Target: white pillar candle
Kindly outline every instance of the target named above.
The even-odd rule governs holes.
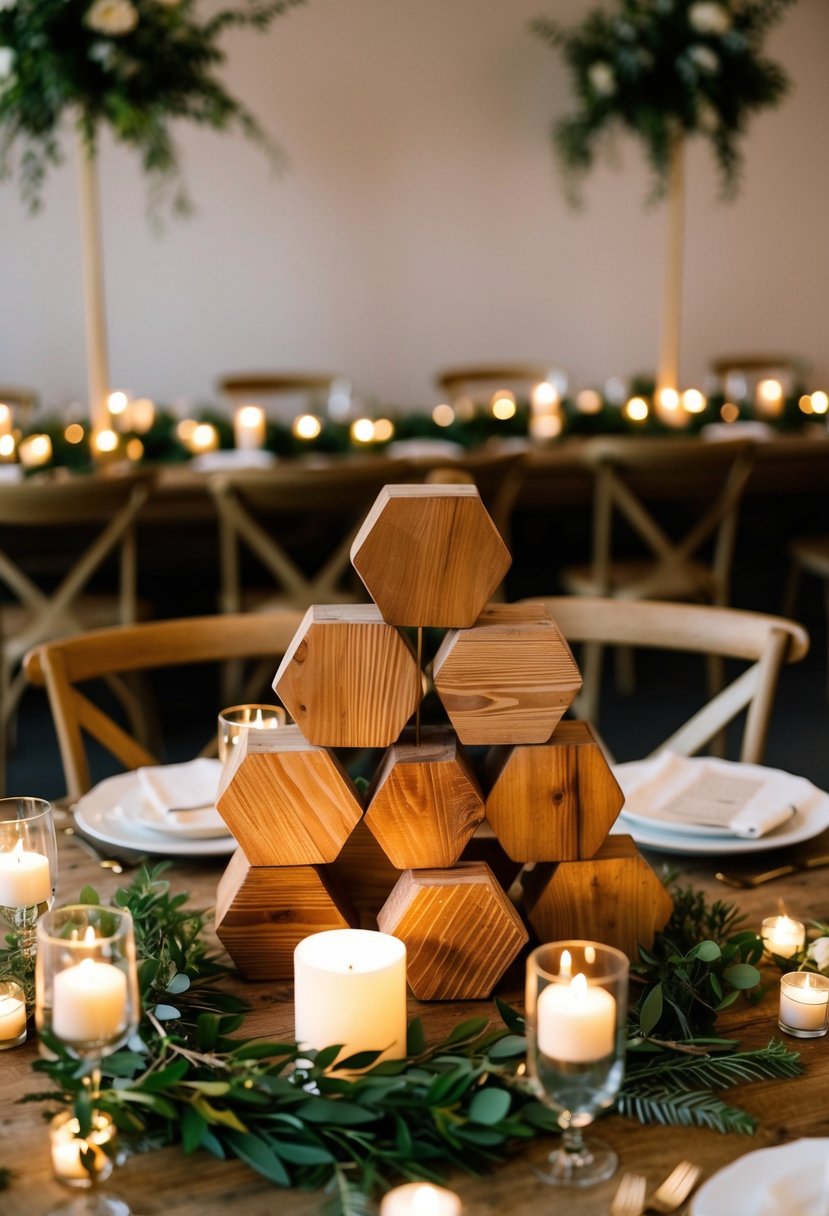
[[[413,1182],[396,1188],[386,1193],[382,1200],[380,1208],[380,1216],[461,1216],[462,1206],[459,1196],[453,1192],[427,1183]]]
[[[0,1050],[17,1045],[26,1039],[26,1006],[22,990],[18,984],[10,982],[0,982]]]
[[[49,900],[52,892],[51,877],[48,858],[43,854],[24,848],[20,838],[14,848],[8,852],[0,853],[0,907],[32,907]]]
[[[52,1031],[57,1038],[69,1043],[102,1042],[116,1038],[125,1029],[127,1006],[127,979],[125,973],[114,965],[85,958],[78,964],[57,972],[54,977]]]
[[[829,1010],[829,978],[822,975],[805,972],[794,972],[782,976],[780,986],[779,1026],[784,1030],[802,1037],[816,1037],[826,1033]]]
[[[538,997],[537,1014],[537,1029],[538,1047],[543,1055],[568,1063],[585,1063],[597,1061],[611,1055],[615,1049],[616,1026],[616,1002],[614,997],[603,988],[588,983],[584,975],[578,974],[568,983],[553,983],[544,988]]]
[[[240,406],[234,416],[234,435],[236,448],[240,450],[251,450],[263,448],[266,437],[266,422],[265,413],[261,406],[253,404]]]
[[[761,934],[765,949],[769,953],[784,958],[791,958],[805,947],[806,931],[804,924],[785,915],[780,915],[775,917],[768,917],[763,920],[761,928]]]
[[[403,1059],[406,1053],[406,949],[404,943],[393,936],[372,931],[343,929],[323,932],[309,936],[298,944],[294,953],[295,1002],[295,1038],[306,1048],[319,1049],[336,1044],[344,1044],[340,1059],[365,1050],[382,1051],[382,1059]]]

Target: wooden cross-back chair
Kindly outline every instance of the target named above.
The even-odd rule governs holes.
[[[456,460],[443,459],[426,473],[425,482],[432,484],[446,484],[461,483],[474,484],[478,489],[482,500],[506,544],[510,547],[512,514],[524,480],[525,452],[470,451]]]
[[[133,622],[137,613],[137,567],[135,521],[150,492],[151,480],[144,474],[118,476],[72,477],[65,480],[34,480],[13,484],[0,484],[0,525],[4,538],[4,549],[0,549],[0,583],[12,599],[0,605],[0,642],[3,646],[0,664],[0,770],[3,766],[8,729],[25,687],[25,678],[18,664],[27,650],[40,641],[96,625]],[[25,546],[35,531],[48,538],[59,570],[57,587],[49,587],[29,568]],[[116,595],[89,594],[88,585],[106,560],[115,553],[118,559],[118,586]],[[92,529],[93,534],[79,553],[73,551],[71,543],[79,529]],[[16,531],[18,538],[16,548],[10,548]]]
[[[676,600],[724,605],[728,602],[741,499],[753,467],[753,444],[744,440],[709,443],[691,438],[602,437],[584,442],[582,461],[593,472],[592,549],[590,563],[564,567],[560,574],[561,588],[576,596],[605,596],[627,600],[652,599]],[[585,662],[585,686],[592,713],[597,716],[603,649],[598,643],[587,650]],[[669,532],[658,516],[659,506],[669,499],[690,512],[690,523],[679,526],[678,532]],[[629,539],[643,551],[645,556],[618,555],[616,521],[628,526]],[[712,688],[721,680],[721,666],[713,661],[709,666]],[[633,685],[631,664],[621,671],[629,691]]]
[[[94,701],[86,685],[101,678],[196,664],[267,658],[272,664],[274,674],[303,617],[300,611],[284,610],[272,613],[204,616],[143,623],[131,626],[94,630],[69,638],[42,643],[27,654],[24,665],[27,679],[34,685],[46,687],[55,726],[70,800],[77,798],[92,786],[86,739],[95,739],[127,769],[158,763],[158,757]],[[205,715],[205,730],[214,729],[204,753],[214,750],[216,713],[223,707],[218,701]]]
[[[690,756],[702,750],[745,710],[739,757],[740,761],[762,763],[773,705],[782,666],[802,660],[809,648],[809,635],[801,625],[782,617],[716,606],[653,601],[626,601],[588,597],[550,597],[543,601],[569,643],[620,645],[716,656],[723,659],[743,660],[749,665],[655,748]],[[576,715],[593,720],[583,704],[576,703]]]

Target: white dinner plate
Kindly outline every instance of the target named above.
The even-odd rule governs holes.
[[[91,838],[101,842],[160,856],[224,856],[233,852],[237,846],[234,838],[230,835],[205,839],[164,836],[146,827],[142,816],[146,815],[143,788],[136,772],[126,772],[104,780],[80,798],[75,807],[75,818],[78,828]]]
[[[745,854],[782,848],[811,839],[829,827],[829,795],[815,787],[809,800],[798,807],[792,816],[777,828],[761,837],[754,839],[695,831],[687,833],[649,822],[637,816],[628,818],[623,811],[611,829],[612,834],[629,834],[638,845],[659,852],[708,855],[727,854]],[[648,763],[643,761],[616,766],[631,774],[635,765]]]
[[[829,1138],[799,1139],[787,1144],[748,1153],[714,1175],[701,1186],[691,1201],[690,1216],[824,1216],[829,1211],[827,1187],[827,1154],[829,1150]]]

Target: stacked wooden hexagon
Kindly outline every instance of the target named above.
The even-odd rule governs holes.
[[[388,486],[380,493],[352,547],[352,561],[374,603],[310,608],[274,678],[274,688],[297,725],[272,731],[249,732],[225,771],[218,807],[240,845],[218,887],[216,932],[242,972],[251,978],[290,978],[296,942],[320,929],[370,923],[406,941],[409,985],[419,999],[467,999],[487,997],[529,938],[523,920],[506,892],[521,871],[521,904],[541,940],[571,937],[605,941],[635,955],[638,943],[649,944],[670,913],[670,898],[627,836],[607,837],[624,799],[588,724],[562,719],[582,684],[570,650],[543,604],[487,604],[510,565],[510,556],[472,485]],[[445,726],[406,729],[422,698],[422,672],[403,627],[446,629],[432,666],[434,686],[450,722]],[[333,748],[386,748],[364,802],[336,757]],[[489,749],[479,774],[465,748]]]

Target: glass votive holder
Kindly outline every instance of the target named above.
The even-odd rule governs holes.
[[[288,723],[287,713],[281,706],[258,704],[244,704],[223,709],[218,716],[218,757],[224,764],[249,729],[271,730],[284,726]]]
[[[383,1198],[380,1207],[380,1216],[461,1216],[462,1206],[459,1196],[450,1190],[428,1183],[412,1182],[390,1190]]]
[[[811,1038],[826,1035],[829,1022],[829,977],[809,972],[792,972],[784,975],[780,982],[780,1001],[778,1025],[787,1034],[800,1038]]]
[[[0,1050],[12,1048],[25,1042],[27,1035],[27,1016],[25,995],[20,985],[10,980],[0,980]]]
[[[85,1138],[79,1135],[79,1120],[69,1111],[63,1111],[52,1119],[50,1125],[50,1143],[53,1172],[57,1180],[68,1187],[77,1188],[88,1188],[107,1179],[113,1171],[116,1136],[116,1128],[110,1116],[99,1111],[94,1111],[91,1118],[91,1130]]]
[[[764,918],[761,927],[761,937],[767,954],[786,959],[793,957],[804,949],[806,940],[806,928],[804,924],[786,915],[778,915]]]

